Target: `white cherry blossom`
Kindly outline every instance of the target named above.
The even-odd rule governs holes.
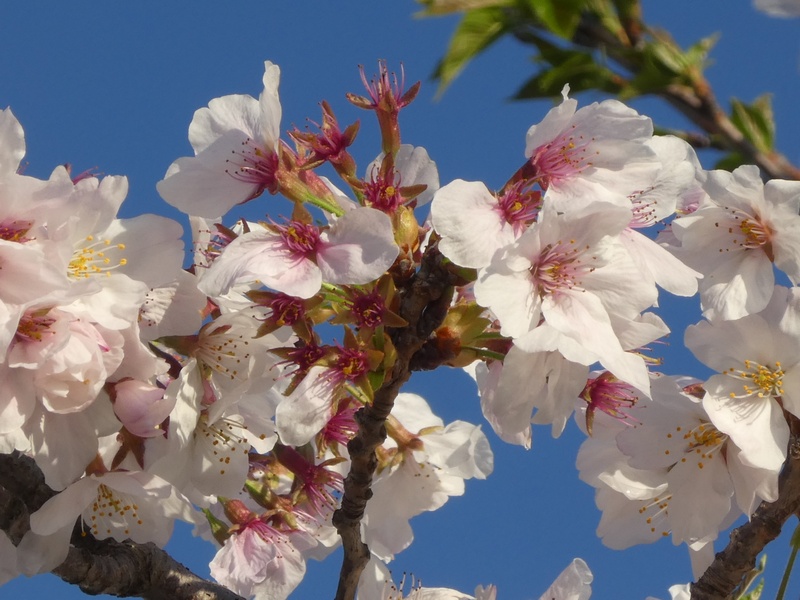
[[[626,206],[630,191],[644,188],[661,165],[653,152],[644,142],[652,137],[653,129],[651,120],[616,100],[607,100],[577,109],[577,100],[568,98],[569,86],[565,86],[562,92],[563,100],[560,105],[550,110],[541,123],[531,127],[526,136],[525,156],[529,159],[539,183],[560,210],[567,210],[571,206],[584,206],[588,201],[601,200]]]
[[[189,138],[196,156],[177,159],[169,168],[164,179],[157,184],[158,191],[168,203],[188,214],[212,219],[219,218],[234,206],[258,196],[265,190],[275,191],[275,171],[278,165],[278,148],[280,131],[281,107],[278,95],[280,72],[278,65],[266,61],[263,79],[264,89],[258,100],[248,95],[230,95],[212,100],[207,107],[196,111],[189,128]]]
[[[540,219],[513,244],[495,255],[490,265],[481,271],[475,285],[475,296],[478,303],[490,309],[499,319],[502,334],[512,337],[517,345],[528,352],[557,349],[569,360],[588,365],[598,361],[620,378],[634,385],[646,393],[649,382],[642,358],[625,352],[613,328],[612,315],[623,321],[636,319],[641,311],[655,303],[657,292],[652,282],[643,281],[639,271],[617,237],[630,221],[631,210],[599,202],[569,214],[558,214],[546,201]],[[552,330],[541,330],[542,319]]]
[[[685,343],[698,359],[719,372],[703,384],[706,392],[702,403],[712,423],[731,438],[742,451],[741,458],[747,464],[753,467],[778,471],[786,458],[789,428],[783,414],[784,409],[795,415],[800,415],[800,332],[798,328],[800,309],[800,289],[775,286],[769,306],[761,312],[732,321],[701,322],[687,329]]]
[[[736,319],[762,310],[769,302],[774,284],[773,264],[786,273],[792,282],[800,282],[800,182],[773,180],[763,183],[757,166],[745,165],[732,172],[710,171],[703,186],[707,196],[695,212],[673,220],[672,231],[681,243],[680,257],[690,266],[705,275],[699,284],[704,315],[710,319]]]
[[[152,542],[162,547],[170,538],[175,518],[189,519],[189,504],[167,482],[153,475],[141,472],[110,472],[102,474],[85,476],[49,500],[30,517],[31,530],[24,538],[19,548],[21,569],[27,574],[49,571],[65,560],[76,518],[82,517],[82,525],[98,539],[113,538],[119,541],[129,539],[141,543]]]

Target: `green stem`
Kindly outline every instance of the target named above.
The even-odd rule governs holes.
[[[324,293],[325,300],[333,302],[341,302],[345,294],[341,287],[331,284],[323,282],[321,288]]]
[[[484,358],[495,360],[504,361],[505,355],[501,353],[483,348],[471,346],[462,346],[462,349],[468,349],[474,351],[479,357]]]
[[[343,386],[346,391],[348,391],[357,401],[366,406],[371,404],[371,400],[357,387],[349,383],[347,383]]]
[[[793,532],[790,544],[792,548],[776,598],[776,600],[783,600],[786,591],[797,553],[800,548],[800,523]]]
[[[338,217],[339,217],[345,214],[345,210],[336,204],[330,202],[312,194],[308,193],[303,195],[303,201],[313,205]]]
[[[479,335],[475,339],[485,340],[502,339],[509,339],[505,336],[504,336],[498,332],[494,331],[487,331],[489,332],[484,332]]]

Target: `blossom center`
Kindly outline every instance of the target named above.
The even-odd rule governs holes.
[[[516,183],[507,189],[497,198],[499,210],[505,221],[512,225],[516,233],[520,233],[525,228],[536,221],[542,203],[540,191],[529,189],[529,181],[522,181]]]
[[[194,434],[195,437],[200,436],[204,437],[211,446],[212,460],[216,460],[220,475],[224,475],[231,462],[232,455],[238,452],[242,452],[247,456],[249,449],[249,445],[244,437],[234,430],[242,430],[246,428],[243,424],[229,419],[221,419],[211,424],[208,421],[207,415],[203,414],[198,421]]]
[[[700,423],[692,429],[683,434],[682,438],[686,441],[685,454],[680,460],[683,463],[687,462],[687,457],[691,457],[697,460],[697,467],[702,470],[705,465],[704,460],[711,460],[716,452],[723,449],[725,443],[728,439],[727,435],[717,430],[713,424],[704,421]],[[680,432],[682,428],[678,427],[675,432]],[[666,437],[672,437],[671,433]]]
[[[629,195],[628,198],[631,202],[632,206],[632,220],[628,226],[635,229],[649,227],[657,221],[656,216],[657,212],[655,208],[655,202],[642,197],[655,188],[651,187],[644,190],[638,190]]]
[[[221,255],[223,251],[230,243],[236,237],[234,233],[220,224],[216,224],[213,230],[204,230],[197,233],[208,233],[209,237],[204,247],[195,242],[196,252],[204,257],[206,266],[210,265],[213,261]]]
[[[583,249],[576,247],[576,240],[570,240],[566,243],[560,241],[555,244],[548,244],[540,253],[530,268],[531,277],[540,296],[557,293],[562,290],[581,289],[581,277],[587,270],[592,271],[594,267],[588,267],[579,261]]]
[[[123,534],[130,535],[130,525],[142,526],[143,522],[140,517],[136,503],[128,500],[124,495],[120,495],[105,485],[100,483],[97,490],[97,496],[91,507],[91,512],[88,521],[92,534],[96,537],[106,537],[112,535],[112,529],[117,526],[116,522],[121,521],[124,525]]]
[[[221,374],[231,380],[241,379],[247,377],[250,359],[249,341],[243,334],[233,335],[228,334],[230,327],[223,325],[209,335],[200,337],[195,352],[195,358],[206,367]]]
[[[738,209],[725,208],[730,211],[733,222],[728,224],[728,231],[731,248],[721,248],[720,253],[732,249],[763,249],[771,261],[775,261],[772,243],[774,232],[770,225],[763,220],[757,215],[750,215]],[[720,227],[721,223],[716,223],[716,227]]]
[[[50,308],[31,312],[26,312],[21,318],[15,333],[15,339],[19,341],[34,342],[41,342],[44,336],[55,333],[50,328],[56,321],[56,319],[48,315]]]
[[[607,371],[596,378],[588,381],[580,397],[588,403],[586,414],[587,430],[591,436],[592,430],[592,425],[595,411],[599,410],[614,418],[624,422],[628,419],[634,419],[625,411],[635,405],[638,400],[638,395],[630,385],[619,380]]]
[[[668,517],[668,506],[672,496],[669,494],[664,496],[657,496],[644,503],[638,510],[639,515],[643,517],[651,533],[656,533],[657,529],[666,524]],[[664,538],[670,534],[667,528],[663,528],[660,534]]]
[[[780,361],[776,361],[773,368],[750,360],[744,360],[745,369],[741,370],[731,368],[725,373],[743,382],[743,393],[740,397],[733,392],[729,393],[731,398],[741,398],[755,395],[759,398],[778,397],[783,395],[783,378],[785,374]]]
[[[403,199],[399,191],[399,185],[394,178],[393,172],[391,181],[388,176],[380,175],[374,176],[373,180],[365,183],[364,190],[364,194],[367,205],[387,213],[393,213],[399,206],[403,204]]]
[[[103,274],[110,277],[112,271],[127,264],[127,259],[120,255],[127,247],[121,243],[113,244],[110,239],[96,240],[93,235],[88,235],[84,241],[85,245],[76,249],[68,267],[68,275],[74,279],[86,279],[93,276]]]
[[[276,174],[279,164],[278,158],[276,153],[265,149],[255,143],[251,138],[247,138],[241,145],[240,150],[231,150],[232,158],[225,161],[230,167],[225,169],[226,173],[235,179],[258,186],[253,198],[266,189],[273,191],[276,184]]]
[[[272,311],[271,319],[279,326],[290,325],[294,324],[305,316],[305,308],[303,303],[300,299],[280,293],[277,297],[272,300],[269,305]]]
[[[34,222],[25,220],[13,220],[9,221],[0,221],[0,239],[12,242],[24,243],[33,238],[27,238],[26,235],[32,226]]]
[[[313,343],[309,343],[299,347],[290,349],[286,353],[289,361],[297,366],[297,372],[302,373],[306,372],[326,355],[326,349]]]
[[[352,311],[358,327],[375,328],[379,326],[383,323],[383,317],[385,310],[385,305],[379,291],[377,289],[367,293],[356,293],[352,303]]]
[[[319,245],[320,237],[319,229],[315,226],[306,224],[297,221],[293,221],[284,226],[277,226],[282,239],[287,248],[294,252],[307,256],[315,254]]]
[[[589,147],[594,138],[586,139],[582,134],[575,135],[575,124],[569,131],[562,134],[549,143],[539,147],[534,151],[530,160],[536,172],[541,186],[546,190],[552,182],[570,178],[578,174],[586,168],[592,166],[591,157],[598,154]]]
[[[336,360],[335,367],[336,372],[340,373],[343,379],[353,381],[368,371],[368,362],[365,353],[357,349],[347,348],[343,348],[339,350],[339,355]]]

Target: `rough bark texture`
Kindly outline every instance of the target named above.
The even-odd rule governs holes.
[[[419,270],[400,291],[401,297],[400,316],[408,322],[408,326],[392,330],[390,334],[397,353],[397,361],[381,387],[376,393],[373,404],[362,408],[356,415],[359,431],[348,445],[351,461],[350,471],[345,481],[341,507],[334,513],[333,521],[343,541],[344,556],[335,600],[350,600],[354,598],[360,576],[370,557],[369,549],[361,538],[360,525],[368,501],[372,495],[371,486],[373,475],[377,466],[376,449],[386,438],[385,422],[392,409],[394,401],[402,385],[410,378],[412,360],[431,334],[442,322],[450,305],[455,277],[447,270],[444,259],[433,244],[428,247]]]
[[[76,526],[67,559],[52,572],[67,582],[78,586],[89,595],[106,594],[123,597],[136,596],[151,600],[244,600],[240,596],[221,586],[197,576],[155,545],[111,540],[98,540],[90,535],[82,535],[81,529]],[[31,458],[17,454],[7,455],[0,454],[0,526],[16,545],[30,528],[29,517],[56,493],[45,484],[43,475]]]

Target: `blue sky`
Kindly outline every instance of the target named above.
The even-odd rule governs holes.
[[[320,118],[318,101],[327,99],[343,124],[361,118],[362,127],[354,152],[360,165],[366,165],[380,150],[371,116],[350,106],[343,97],[349,90],[360,94],[359,63],[371,75],[382,58],[395,70],[403,63],[407,82],[424,81],[419,98],[402,116],[403,141],[426,147],[438,166],[442,183],[459,178],[485,181],[499,187],[523,160],[525,131],[545,115],[549,102],[510,103],[507,99],[532,72],[527,50],[507,39],[476,60],[437,102],[429,78],[456,22],[454,18],[414,19],[417,5],[409,0],[280,1],[245,3],[155,1],[42,3],[16,0],[5,2],[0,31],[0,107],[11,106],[27,132],[27,173],[45,178],[56,164],[70,162],[78,172],[95,167],[102,173],[128,175],[131,189],[122,216],[153,212],[188,222],[159,199],[154,186],[174,159],[191,153],[186,132],[193,112],[214,97],[237,92],[258,95],[265,58],[280,64],[284,130]],[[535,428],[532,451],[506,446],[488,431],[496,457],[496,471],[487,481],[467,482],[466,496],[452,499],[443,509],[412,520],[417,541],[391,565],[396,576],[410,571],[427,586],[448,586],[471,594],[477,584],[496,583],[500,599],[537,598],[575,555],[585,559],[595,575],[594,598],[668,598],[667,587],[691,578],[687,551],[666,541],[620,553],[606,549],[593,534],[599,518],[591,489],[578,480],[573,461],[582,436],[571,423],[561,440],[551,440],[548,427]],[[800,20],[777,20],[755,12],[746,0],[644,0],[647,20],[669,30],[684,45],[718,30],[721,34],[708,75],[721,101],[734,95],[748,102],[763,92],[773,92],[779,147],[794,163],[800,163],[800,71]],[[482,420],[473,383],[459,371],[419,375],[406,388],[424,395],[445,420],[463,419],[478,423]],[[664,367],[665,372],[706,375],[680,348],[681,328],[700,319],[694,302],[664,302],[674,333]],[[48,575],[30,580],[19,579],[0,589],[0,598],[54,597],[64,599],[83,597],[80,591]],[[334,595],[339,560],[310,564],[308,576],[293,598],[310,600]],[[174,555],[203,574],[214,549],[181,528],[169,547]],[[784,564],[792,522],[781,539],[768,548],[768,597],[773,596]],[[681,120],[652,99],[634,105],[664,125],[681,126]],[[800,596],[799,574],[787,598]],[[597,99],[581,95],[581,104]]]

